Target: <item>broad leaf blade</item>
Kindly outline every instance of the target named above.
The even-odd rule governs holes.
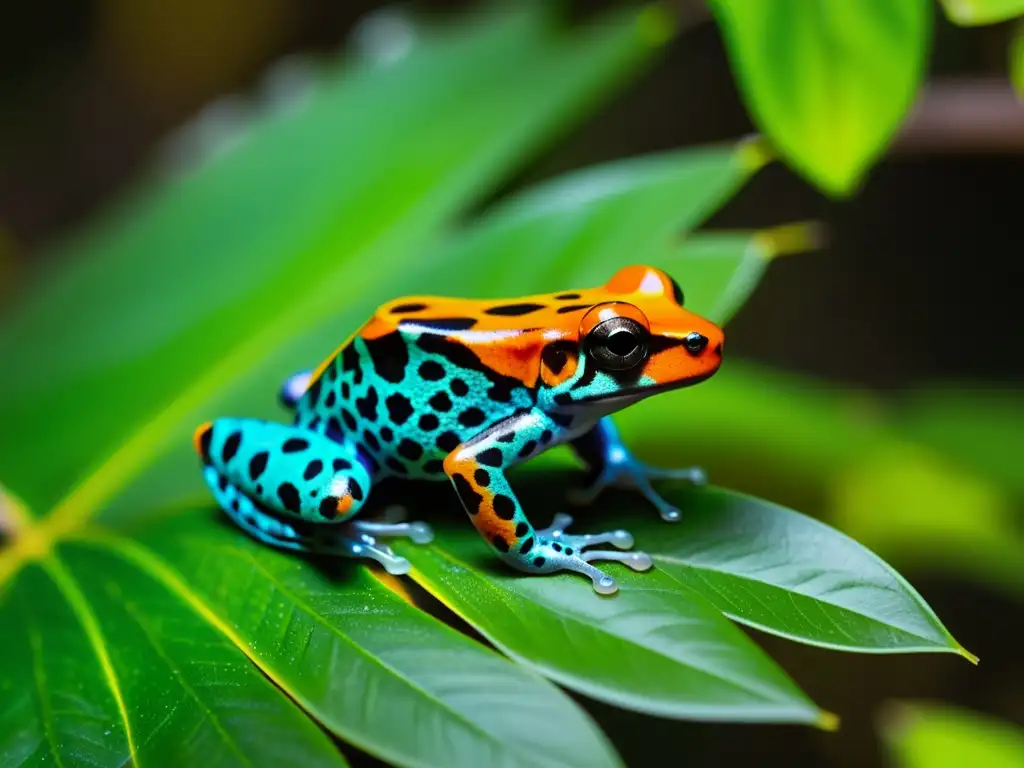
[[[792,167],[830,195],[851,195],[888,143],[910,107],[923,76],[930,43],[932,0],[860,0],[856,2],[805,2],[801,0],[715,0],[710,4],[723,33],[736,79],[753,120]]]
[[[211,519],[212,509],[189,510],[147,527],[135,541],[111,537],[100,544],[212,617],[262,670],[331,731],[381,758],[399,765],[494,766],[617,766],[619,761],[597,727],[557,688],[451,629],[400,599],[354,560],[310,562],[264,547],[223,521]]]
[[[1024,22],[1021,22],[1016,25],[1016,29],[1010,44],[1009,59],[1010,78],[1020,98],[1024,98]]]
[[[621,525],[629,521],[640,546],[652,552],[657,568],[703,596],[725,614],[748,625],[801,642],[847,651],[877,652],[945,651],[969,655],[959,646],[918,593],[890,567],[858,543],[821,522],[769,502],[717,489],[674,489],[667,497],[684,512],[680,523],[668,526],[645,522],[642,502],[629,505],[635,507],[616,519]]]
[[[1024,0],[941,0],[947,16],[955,23],[962,26],[977,26],[993,24],[1024,15]]]
[[[700,597],[658,570],[643,574],[619,573],[620,593],[607,600],[596,595],[588,581],[572,575],[525,578],[498,562],[470,525],[446,527],[435,544],[424,547],[403,546],[401,552],[414,563],[413,578],[507,654],[534,667],[561,684],[611,704],[661,716],[691,719],[820,723],[826,718],[763,652]]]
[[[98,766],[123,764],[130,752],[123,719],[83,625],[49,575],[38,564],[26,567],[0,596],[0,652],[4,668],[0,678],[0,764],[7,766],[36,765],[70,765],[75,761]],[[77,717],[67,717],[68,712],[77,712]]]

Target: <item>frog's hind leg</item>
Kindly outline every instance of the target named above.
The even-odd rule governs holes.
[[[204,470],[204,477],[219,505],[238,526],[257,540],[278,548],[308,553],[368,558],[378,561],[390,574],[403,575],[409,571],[410,565],[406,559],[395,555],[388,547],[378,544],[375,538],[362,532],[356,522],[331,525],[318,525],[299,520],[288,521],[259,508],[254,502],[213,467],[208,465]]]
[[[293,426],[249,419],[223,419],[202,425],[195,433],[195,446],[204,463],[204,477],[221,507],[247,532],[264,542],[287,549],[318,553],[373,557],[390,569],[403,567],[401,561],[376,542],[376,536],[359,524],[345,522],[359,511],[369,493],[372,479],[355,448],[335,441],[320,433]],[[424,537],[426,526],[407,524],[406,529],[380,530],[379,534],[407,535],[415,539]]]

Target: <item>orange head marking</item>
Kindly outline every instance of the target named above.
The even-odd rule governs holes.
[[[547,346],[542,357],[540,401],[551,410],[587,408],[600,412],[610,412],[655,393],[697,383],[713,375],[721,364],[724,335],[718,325],[682,308],[683,294],[678,284],[664,272],[652,267],[632,266],[621,270],[601,289],[585,293],[600,300],[581,313],[572,346],[572,364],[556,374],[548,363],[554,344]]]

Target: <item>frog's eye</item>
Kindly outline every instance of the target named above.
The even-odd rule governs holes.
[[[631,317],[615,316],[600,322],[591,329],[586,339],[588,350],[598,366],[603,369],[619,371],[635,367],[647,357],[649,333],[645,327]]]
[[[671,284],[673,289],[673,299],[678,306],[683,307],[684,305],[684,295],[681,287],[675,279],[670,277]]]

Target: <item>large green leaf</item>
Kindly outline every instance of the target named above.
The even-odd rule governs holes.
[[[1024,15],[1024,0],[941,0],[948,17],[957,24],[964,26],[976,26],[992,24]]]
[[[400,549],[414,564],[413,578],[510,656],[533,666],[557,682],[609,703],[661,716],[693,719],[792,722],[830,724],[831,717],[821,712],[763,652],[709,604],[660,569],[645,574],[619,573],[620,592],[613,599],[599,599],[588,582],[573,575],[528,579],[495,565],[491,553],[472,528],[464,524],[443,529],[435,544],[420,548],[405,546]]]
[[[1010,78],[1019,96],[1024,99],[1024,21],[1017,23],[1013,37],[1010,44],[1009,55],[1009,62]]]
[[[898,768],[959,768],[963,766],[983,766],[987,768],[1017,768],[1024,763],[1024,729],[1017,725],[974,711],[933,702],[900,702],[890,705],[884,712],[881,725],[882,734],[890,755],[891,764]]]
[[[858,0],[854,2],[825,2],[818,0],[713,0],[710,4],[722,31],[736,78],[751,117],[793,168],[831,195],[850,195],[859,185],[868,169],[883,151],[913,102],[924,73],[930,44],[932,0]]]

